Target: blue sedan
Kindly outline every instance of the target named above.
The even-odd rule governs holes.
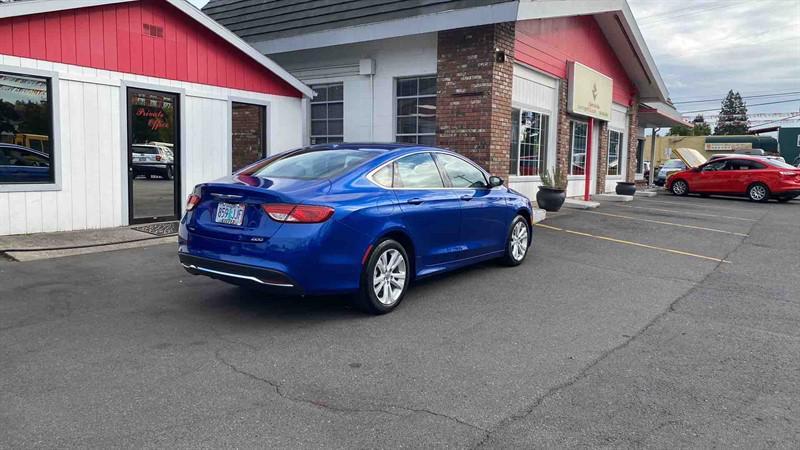
[[[325,144],[289,151],[260,161],[231,176],[197,186],[189,198],[179,231],[179,259],[187,271],[241,285],[256,285],[280,292],[304,295],[352,293],[366,311],[377,314],[388,313],[402,301],[411,281],[490,259],[498,259],[510,267],[521,264],[531,244],[531,205],[528,198],[502,185],[504,180],[490,175],[468,159],[456,153],[436,148],[395,144]]]

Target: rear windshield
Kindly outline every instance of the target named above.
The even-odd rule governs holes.
[[[780,160],[770,159],[765,159],[764,161],[769,164],[776,167],[783,169],[796,169],[798,168]]]
[[[258,177],[271,178],[275,177],[279,178],[314,179],[327,179],[335,177],[355,168],[380,153],[379,151],[359,149],[332,149],[328,150],[304,150],[272,161],[265,166],[256,168],[254,172],[249,174]]]
[[[133,148],[133,152],[143,154],[158,154],[158,150],[154,147],[150,147],[134,146]]]

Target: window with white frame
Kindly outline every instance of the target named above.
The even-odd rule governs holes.
[[[436,137],[436,76],[417,77],[397,78],[396,83],[396,125],[395,136],[397,142],[425,145],[435,145]]]
[[[311,87],[318,95],[311,100],[311,144],[317,144],[343,142],[344,138],[343,133],[343,108],[344,104],[343,95],[343,83],[312,85]]]
[[[607,175],[612,176],[621,174],[621,159],[622,133],[614,130],[609,130],[608,141],[608,152],[607,171]]]
[[[585,171],[588,137],[588,123],[576,121],[571,121],[570,168],[569,175],[584,175]]]
[[[544,114],[527,110],[513,108],[512,113],[512,143],[509,173],[513,175],[528,176],[538,176],[547,164],[547,152],[549,116]]]
[[[0,184],[29,184],[54,183],[53,121],[51,82],[49,78],[24,74],[8,73],[0,73]]]

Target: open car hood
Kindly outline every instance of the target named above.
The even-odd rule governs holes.
[[[697,167],[707,162],[707,158],[697,150],[689,148],[676,148],[678,149],[673,149],[673,153],[687,165],[687,167],[692,168]]]

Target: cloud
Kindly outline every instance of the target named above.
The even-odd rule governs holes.
[[[729,89],[739,91],[743,96],[781,92],[800,91],[800,0],[717,0],[695,1],[663,0],[628,0],[637,22],[674,101],[723,97]],[[797,102],[770,105],[750,108],[754,112],[800,111],[800,95],[752,99],[747,103],[759,103],[796,98]],[[719,107],[719,101],[703,104],[678,105],[679,109],[690,110]]]

